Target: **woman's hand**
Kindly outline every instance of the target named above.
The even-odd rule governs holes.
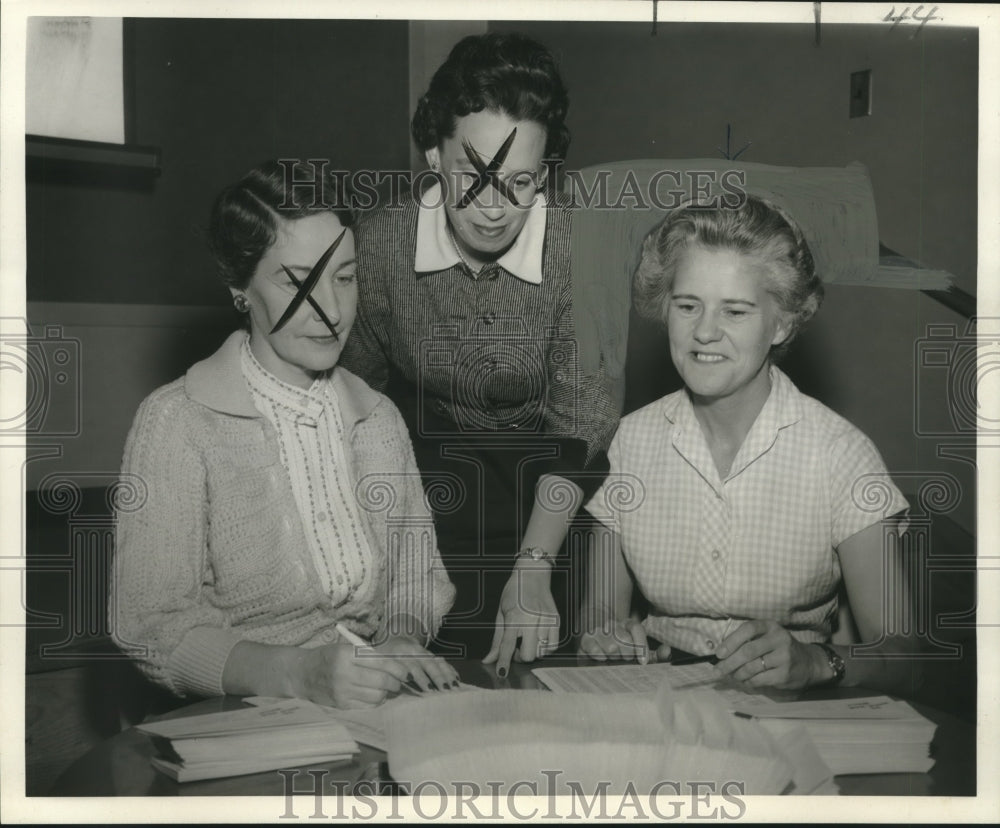
[[[389,635],[386,639],[373,647],[373,651],[382,656],[386,656],[403,665],[414,682],[423,690],[446,689],[459,684],[458,672],[442,658],[429,652],[414,638],[406,635]]]
[[[371,707],[382,703],[390,693],[399,691],[401,683],[406,681],[409,669],[402,661],[388,654],[382,655],[374,648],[357,646],[347,643],[338,643],[310,649],[302,649],[290,677],[293,695],[322,704],[345,708]]]
[[[637,660],[641,665],[650,661],[645,630],[639,620],[631,619],[625,621],[606,618],[583,633],[578,646],[578,652],[596,661],[617,660]],[[668,649],[664,656],[670,654]]]
[[[510,579],[505,586],[501,596],[492,646],[482,663],[488,664],[496,662],[496,674],[502,678],[506,676],[512,658],[524,662],[530,662],[558,647],[560,618],[550,589],[551,566],[549,562],[520,559],[516,564]],[[518,637],[522,645],[517,649]]]
[[[719,644],[716,651],[719,661],[715,668],[724,675],[754,687],[774,687],[782,689],[800,689],[819,682],[822,678],[828,662],[821,649],[798,641],[783,627],[775,621],[753,620],[745,622]]]

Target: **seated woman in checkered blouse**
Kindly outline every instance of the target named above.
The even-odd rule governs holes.
[[[623,418],[609,451],[611,474],[585,507],[601,522],[584,614],[587,632],[581,638],[580,651],[597,660],[629,658],[666,660],[679,653],[717,656],[719,673],[754,686],[797,688],[836,681],[890,685],[899,660],[848,657],[847,648],[829,644],[842,581],[863,642],[881,641],[890,610],[907,613],[905,599],[887,608],[882,579],[899,577],[899,564],[887,535],[902,530],[907,503],[890,479],[878,451],[864,434],[825,406],[802,394],[774,363],[818,307],[824,294],[807,245],[796,225],[777,208],[751,196],[740,209],[678,209],[647,236],[635,281],[635,301],[641,313],[666,323],[671,356],[685,387]],[[644,620],[632,613],[633,585],[637,585],[650,607]],[[664,644],[649,655],[646,636]]]
[[[178,695],[239,694],[300,697],[343,707],[367,707],[381,702],[411,675],[421,687],[457,683],[455,669],[424,649],[453,601],[454,590],[442,566],[405,424],[393,403],[337,364],[357,308],[356,264],[350,212],[328,208],[309,191],[288,184],[315,174],[306,164],[288,168],[269,161],[221,192],[214,205],[208,234],[219,272],[247,326],[229,336],[216,353],[191,367],[185,376],[153,392],[140,406],[126,444],[122,471],[146,484],[146,500],[119,512],[111,605],[113,637],[121,648],[134,655],[144,675]],[[409,529],[394,528],[382,503],[413,519]],[[372,647],[359,648],[351,634],[372,640]]]

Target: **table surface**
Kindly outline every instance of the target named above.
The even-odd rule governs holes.
[[[132,727],[103,742],[71,765],[54,783],[49,796],[218,796],[249,795],[284,796],[284,778],[275,771],[179,784],[150,766],[154,750],[149,738]],[[930,772],[857,775],[840,775],[835,778],[842,795],[943,796],[974,796],[976,792],[976,735],[974,726],[955,717],[919,704],[912,705],[938,725],[931,750],[936,763]],[[509,689],[541,689],[545,688],[531,673],[533,665],[513,664],[507,678],[498,680],[492,667],[470,660],[453,662],[464,682],[486,688]],[[386,753],[363,744],[359,753],[350,761],[311,765],[299,769],[328,769],[325,785],[353,784],[362,779],[376,779]],[[209,713],[243,706],[239,697],[218,697],[198,702],[170,713],[167,717]],[[859,688],[808,691],[802,698],[821,698],[878,695]],[[581,662],[574,658],[545,658],[544,666],[576,665]],[[308,788],[313,782],[307,777],[296,785]]]

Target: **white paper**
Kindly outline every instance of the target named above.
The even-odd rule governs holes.
[[[688,665],[654,664],[647,665],[625,664],[604,666],[535,668],[532,673],[554,693],[644,693],[655,692],[665,680],[675,689],[680,689],[711,684],[718,680],[712,666],[706,662]]]
[[[147,733],[173,739],[223,735],[297,725],[327,723],[330,717],[319,706],[300,699],[284,699],[264,705],[217,713],[171,719],[138,725],[137,729]]]
[[[45,136],[121,144],[125,143],[122,18],[105,17],[31,17],[27,24],[25,133]]]

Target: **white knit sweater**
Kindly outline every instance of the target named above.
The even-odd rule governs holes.
[[[333,375],[348,443],[345,450],[373,560],[364,583],[337,606],[323,590],[309,550],[287,471],[282,466],[274,428],[256,409],[240,367],[240,347],[246,333],[236,332],[212,357],[192,367],[184,377],[155,391],[140,406],[126,444],[122,472],[139,477],[146,489],[145,496],[118,511],[115,560],[109,609],[113,637],[121,648],[134,653],[144,674],[178,694],[221,694],[222,673],[231,648],[240,640],[313,647],[339,640],[333,627],[339,620],[364,637],[377,634],[393,614],[406,613],[421,619],[428,631],[436,632],[455,595],[437,551],[436,537],[405,425],[391,402],[344,369],[336,368]]]

